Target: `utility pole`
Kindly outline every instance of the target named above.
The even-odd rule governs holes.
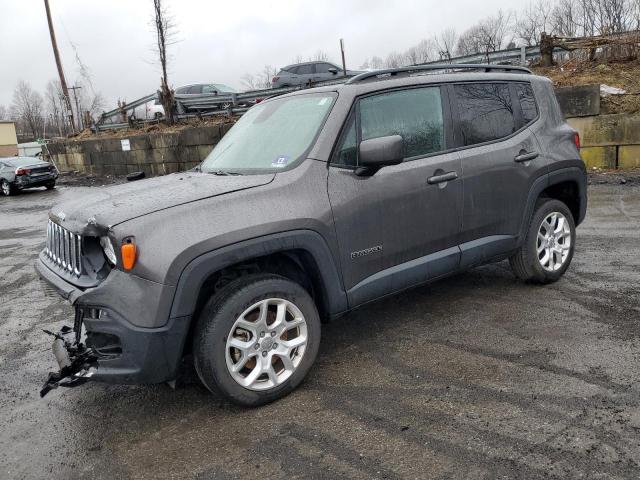
[[[68,89],[73,91],[74,101],[76,106],[77,128],[79,132],[84,126],[82,123],[82,116],[79,107],[78,99],[76,94],[76,90],[81,89],[82,87],[75,85],[77,86],[69,87],[70,88]]]
[[[48,0],[44,0],[44,1],[52,46],[63,93],[66,106],[68,110],[72,131],[75,131],[75,123],[69,95],[66,82],[63,71],[52,21],[50,9]]]
[[[347,77],[347,73],[345,59],[344,44],[344,40],[342,39],[340,39],[340,45],[342,61],[343,71],[343,76]]]

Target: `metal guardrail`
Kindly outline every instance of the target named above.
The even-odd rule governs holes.
[[[312,87],[335,85],[344,83],[351,77],[347,76],[306,85],[273,89],[272,88],[222,95],[211,94],[191,95],[176,95],[177,119],[182,119],[202,116],[231,115],[240,115],[257,102],[270,97]],[[433,65],[449,63],[463,64],[486,63],[493,64],[505,62],[520,64],[524,55],[525,63],[530,60],[540,58],[540,46],[531,46],[509,49],[493,52],[455,57],[447,61],[441,60],[423,63],[418,65]],[[99,131],[127,128],[131,124],[122,122],[107,124],[107,120],[134,109],[157,98],[157,92],[129,103],[121,107],[102,114],[95,128]],[[146,125],[157,123],[157,120],[132,120],[135,125]],[[556,48],[553,53],[561,53],[562,49]]]
[[[266,98],[313,87],[333,85],[343,83],[352,76],[346,76],[337,79],[290,87],[255,90],[239,93],[221,95],[215,94],[185,95],[175,95],[178,119],[200,116],[205,116],[225,114],[241,114],[249,107]],[[119,129],[128,127],[130,123],[107,123],[107,120],[132,110],[144,104],[157,99],[157,93],[141,98],[111,111],[103,113],[95,126],[98,131],[113,129]],[[157,120],[134,120],[138,124],[146,124],[157,123]]]

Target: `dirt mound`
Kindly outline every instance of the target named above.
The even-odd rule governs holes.
[[[625,61],[612,61],[605,63],[577,61],[573,59],[553,67],[548,68],[538,67],[531,67],[536,74],[546,76],[553,80],[554,84],[559,87],[593,84],[600,84],[625,90],[623,94],[607,95],[601,96],[601,110],[603,114],[614,113],[640,113],[640,59]]]
[[[180,131],[184,129],[230,123],[237,121],[237,117],[218,116],[206,118],[195,118],[188,120],[182,121],[178,124],[170,126],[160,123],[149,124],[136,128],[131,128],[107,130],[96,133],[93,133],[90,129],[86,129],[79,133],[68,138],[69,141],[73,141],[103,138],[126,138],[132,136],[151,133],[171,133]]]

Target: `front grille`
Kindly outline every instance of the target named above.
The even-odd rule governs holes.
[[[81,276],[82,270],[82,237],[69,231],[49,219],[47,230],[47,238],[45,252],[46,256],[58,267],[77,277]]]

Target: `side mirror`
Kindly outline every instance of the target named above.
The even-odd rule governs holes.
[[[385,136],[362,141],[359,146],[359,164],[361,168],[355,172],[361,175],[366,173],[372,174],[384,166],[396,165],[402,163],[404,156],[404,147],[403,138],[399,135],[393,135],[391,136]]]
[[[329,72],[335,75],[338,73],[338,69],[331,67],[332,68],[328,68],[328,72]]]

